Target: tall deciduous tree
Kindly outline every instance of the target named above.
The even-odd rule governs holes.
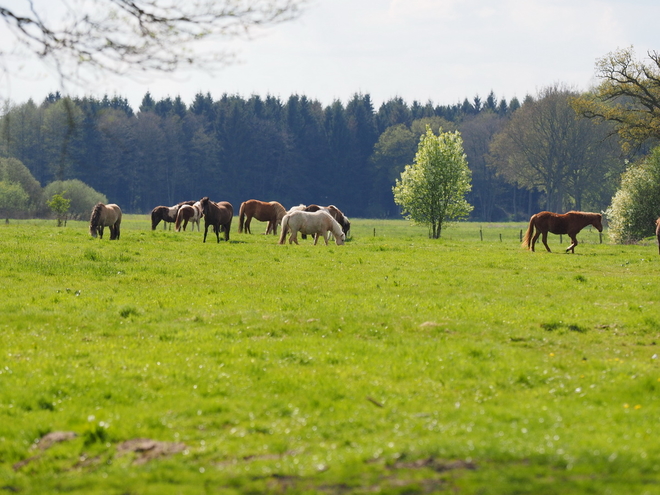
[[[606,126],[599,126],[590,120],[578,118],[568,102],[578,95],[571,90],[554,85],[541,91],[536,99],[528,98],[502,131],[493,140],[490,150],[490,163],[507,181],[529,189],[537,189],[545,193],[545,210],[562,211],[569,208],[582,209],[584,205],[584,194],[587,189],[596,189],[602,192],[609,172],[618,167],[616,143],[606,140],[610,129]],[[589,203],[592,207],[604,207],[609,199],[602,196],[596,198],[592,197]]]
[[[656,51],[648,51],[648,63],[637,61],[632,48],[614,51],[597,61],[596,77],[602,81],[594,91],[581,96],[573,101],[573,105],[577,112],[587,117],[613,122],[621,137],[628,142],[639,143],[651,138],[656,140],[660,138],[660,53]]]
[[[458,219],[469,214],[473,207],[464,199],[471,187],[471,175],[467,162],[460,133],[456,132],[441,132],[437,137],[429,126],[420,140],[414,163],[406,166],[393,189],[395,202],[402,207],[402,213],[415,222],[428,225],[430,238],[438,239],[441,235],[443,223],[448,220]]]

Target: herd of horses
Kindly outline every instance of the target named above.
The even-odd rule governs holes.
[[[285,244],[289,234],[289,243],[298,243],[297,234],[314,236],[314,245],[321,236],[327,246],[329,234],[333,236],[337,245],[343,245],[350,228],[350,220],[335,206],[301,205],[292,207],[288,211],[277,201],[266,202],[252,199],[242,203],[239,210],[239,233],[251,234],[251,223],[252,219],[267,223],[265,234],[277,235],[277,226],[282,226],[278,244]],[[234,214],[233,206],[227,201],[213,202],[206,196],[198,201],[185,201],[173,206],[157,206],[151,211],[152,230],[155,230],[160,222],[175,223],[175,231],[185,230],[190,221],[200,232],[200,221],[203,216],[205,222],[204,243],[210,226],[220,243],[220,232],[224,232],[224,240],[229,241],[230,228]],[[535,252],[535,244],[540,236],[547,251],[551,252],[547,242],[548,233],[559,235],[567,234],[572,242],[565,250],[572,253],[578,244],[577,235],[583,228],[590,225],[602,232],[602,215],[597,213],[573,211],[562,214],[543,211],[532,216],[522,242],[523,247]],[[89,231],[92,236],[102,238],[105,226],[110,227],[110,240],[119,240],[122,211],[118,205],[98,203],[94,206],[90,220]],[[656,235],[660,255],[660,217],[656,221]]]
[[[289,243],[297,242],[297,233],[301,233],[304,239],[308,234],[314,236],[314,244],[321,236],[328,245],[328,232],[333,235],[337,244],[343,244],[350,228],[350,220],[335,206],[301,205],[293,207],[288,211],[277,201],[266,202],[252,199],[242,203],[239,210],[239,223],[238,232],[251,234],[251,219],[267,223],[265,235],[271,234],[276,235],[279,224],[282,228],[279,244],[284,244],[288,234],[290,238]],[[175,223],[175,231],[185,230],[189,221],[200,230],[200,221],[203,216],[205,222],[204,243],[207,238],[209,227],[213,227],[213,231],[220,243],[220,233],[224,231],[224,239],[228,242],[234,211],[232,205],[227,201],[215,202],[206,197],[198,201],[185,201],[172,206],[156,206],[151,213],[152,230],[156,229],[160,222]]]

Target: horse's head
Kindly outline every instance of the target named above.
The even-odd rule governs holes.
[[[340,236],[335,236],[335,241],[336,245],[344,245],[346,236],[344,236],[346,235],[342,232]]]
[[[209,203],[209,198],[207,197],[203,197],[200,201],[199,199],[200,206],[203,214],[206,215],[207,215]]]
[[[594,220],[592,224],[600,233],[603,229],[602,224],[602,215],[600,214],[595,214],[594,216]]]
[[[97,203],[94,207],[90,219],[89,232],[92,237],[97,237],[97,228],[98,228],[103,207],[103,204]]]

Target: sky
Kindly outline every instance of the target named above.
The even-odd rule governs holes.
[[[597,60],[618,49],[633,47],[638,60],[644,60],[649,50],[660,50],[660,32],[656,23],[660,17],[660,2],[651,0],[311,0],[300,18],[264,30],[252,39],[231,42],[238,50],[238,62],[211,74],[201,70],[137,78],[106,75],[84,86],[62,85],[56,74],[40,61],[22,57],[19,61],[2,58],[4,70],[0,77],[0,99],[22,104],[30,98],[39,103],[49,92],[60,91],[68,95],[101,97],[124,96],[135,110],[148,90],[154,99],[180,96],[188,105],[200,91],[217,99],[224,94],[275,96],[285,101],[292,94],[304,95],[327,106],[337,99],[345,103],[356,93],[369,94],[376,107],[394,97],[401,97],[405,101],[449,105],[479,96],[484,100],[492,90],[498,100],[537,94],[543,88],[559,83],[582,92],[597,83],[595,65]],[[5,46],[11,41],[5,27],[0,25],[0,45]],[[0,0],[1,5],[24,3],[28,0]]]

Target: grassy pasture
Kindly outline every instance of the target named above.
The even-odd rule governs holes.
[[[18,221],[0,226],[0,491],[10,493],[159,494],[198,493],[479,493],[483,494],[660,493],[660,352],[660,257],[654,243],[626,246],[600,244],[597,231],[584,229],[574,256],[562,253],[569,240],[550,235],[551,253],[521,250],[519,237],[523,224],[460,224],[444,231],[442,240],[428,240],[426,230],[401,221],[353,220],[353,238],[344,246],[278,245],[272,236],[237,234],[235,221],[230,243],[202,242],[202,233],[150,230],[148,217],[127,215],[119,242],[90,238],[85,222],[70,222],[65,229],[44,221]],[[46,448],[43,438],[51,432],[73,432],[76,436]],[[125,448],[135,438],[159,441],[159,448]]]

